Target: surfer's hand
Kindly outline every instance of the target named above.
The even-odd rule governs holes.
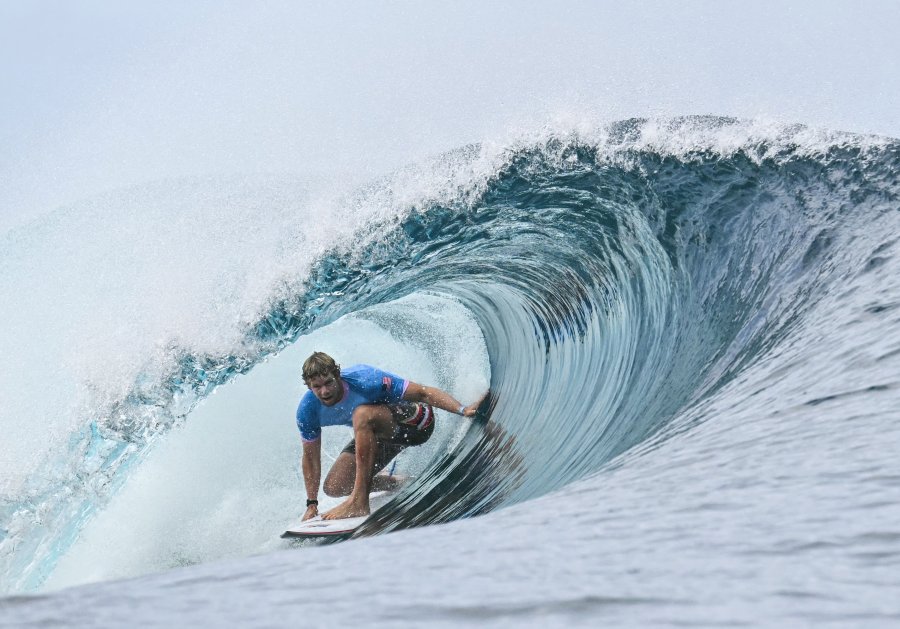
[[[318,512],[317,505],[310,505],[307,509],[301,521],[306,521],[317,516]]]
[[[488,396],[489,391],[484,393],[478,401],[465,407],[462,412],[462,415],[466,417],[471,417],[475,416],[479,407],[484,400]]]

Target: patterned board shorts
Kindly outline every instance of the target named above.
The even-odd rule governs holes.
[[[426,404],[407,402],[403,402],[388,405],[392,412],[394,424],[394,431],[389,439],[377,438],[374,472],[382,469],[401,452],[408,447],[424,444],[431,436],[434,430],[435,420],[433,408]],[[355,437],[345,447],[342,451],[355,456]]]

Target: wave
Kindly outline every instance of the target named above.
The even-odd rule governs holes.
[[[310,332],[349,314],[371,320],[402,342],[409,331],[389,305],[407,296],[433,295],[463,304],[483,334],[490,365],[490,392],[479,420],[447,451],[436,456],[415,482],[359,531],[358,536],[467,517],[541,496],[621,461],[623,454],[654,446],[692,426],[688,409],[699,407],[741,373],[776,354],[778,365],[790,365],[793,339],[813,325],[810,313],[839,293],[848,276],[878,267],[895,246],[900,144],[891,140],[821,132],[800,126],[772,127],[728,119],[699,117],[661,121],[631,120],[581,132],[543,132],[502,147],[472,146],[389,177],[341,201],[355,211],[326,214],[332,225],[344,224],[339,237],[305,247],[311,259],[272,279],[257,314],[244,311],[238,340],[225,351],[199,351],[189,343],[170,342],[136,373],[123,393],[108,395],[79,416],[65,448],[52,454],[52,474],[43,467],[0,501],[3,526],[0,539],[4,589],[16,591],[40,587],[90,518],[123,485],[160,437],[188,416],[199,400]],[[307,213],[301,220],[318,221],[322,216]],[[438,359],[453,362],[452,350]]]

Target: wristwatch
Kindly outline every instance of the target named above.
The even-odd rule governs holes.
[[[318,500],[316,499],[307,499],[306,502],[306,506],[309,507],[313,505],[319,506],[318,505]]]

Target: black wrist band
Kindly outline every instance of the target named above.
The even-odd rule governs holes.
[[[306,502],[306,506],[308,507],[314,505],[318,506],[318,500],[312,499],[307,499]]]

